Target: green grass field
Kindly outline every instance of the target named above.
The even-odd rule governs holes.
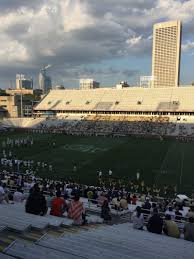
[[[42,177],[57,177],[64,178],[72,176],[79,180],[80,182],[88,184],[94,184],[98,182],[97,170],[101,169],[104,175],[108,175],[108,170],[111,169],[114,177],[119,177],[134,180],[138,169],[140,170],[141,178],[148,184],[156,183],[157,185],[168,184],[177,184],[181,191],[186,191],[191,190],[194,183],[194,143],[185,143],[174,140],[140,139],[124,137],[122,138],[94,137],[86,137],[66,136],[58,134],[30,134],[34,139],[34,145],[31,147],[13,147],[13,153],[18,159],[39,161],[43,161],[53,166],[53,173],[48,170],[40,170],[38,174]],[[18,138],[28,134],[26,133],[0,133],[0,143],[7,138]],[[73,173],[73,165],[77,164],[77,171]],[[52,146],[55,141],[56,145]]]

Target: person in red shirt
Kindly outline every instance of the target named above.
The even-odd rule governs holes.
[[[64,198],[61,197],[61,192],[59,191],[56,192],[56,196],[53,200],[51,206],[50,215],[61,217],[62,217],[64,212],[65,212],[65,210],[67,207],[67,205],[64,199]]]
[[[132,198],[132,205],[136,205],[137,202],[137,198],[135,194],[134,194]]]

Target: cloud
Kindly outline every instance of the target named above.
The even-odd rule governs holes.
[[[193,31],[194,14],[194,0],[183,1],[179,0],[102,0],[98,1],[84,0],[35,0],[31,1],[21,0],[0,1],[0,77],[6,80],[14,77],[16,72],[24,70],[29,72],[36,76],[41,66],[49,63],[53,64],[52,74],[58,76],[58,81],[64,81],[68,73],[75,75],[82,71],[82,66],[97,65],[104,61],[126,58],[137,55],[151,57],[152,35],[152,27],[154,23],[174,19],[181,19],[183,22],[183,35],[184,39],[183,50],[192,51],[192,43],[190,36]],[[107,77],[112,75],[107,66],[106,73]],[[11,72],[9,73],[3,73],[5,67]],[[59,73],[58,70],[67,72]],[[116,73],[119,78],[120,73]]]
[[[21,0],[1,0],[0,3],[0,8],[1,6],[0,11],[2,13],[9,12],[13,10],[16,10],[22,7],[26,7],[26,6],[30,9],[35,9],[35,10],[39,8],[39,6],[40,6],[46,1],[44,0],[35,0],[31,1]]]
[[[25,62],[29,60],[29,58],[27,50],[24,45],[23,45],[19,42],[17,40],[13,40],[8,37],[7,37],[4,35],[0,35],[0,50],[1,64],[5,64],[6,63],[11,65],[12,67],[13,63],[14,62],[18,63],[23,62]]]
[[[185,51],[189,51],[194,49],[194,41],[187,41],[186,43],[182,44],[182,50]]]

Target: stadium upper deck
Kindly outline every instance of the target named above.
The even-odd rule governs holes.
[[[155,88],[147,88],[133,87],[125,89],[103,88],[90,90],[53,90],[36,106],[34,110],[37,115],[52,113],[54,114],[61,113],[108,113],[112,114],[116,113],[135,114],[159,114],[164,115],[168,114],[177,115],[194,115],[194,87],[161,88],[153,89]]]

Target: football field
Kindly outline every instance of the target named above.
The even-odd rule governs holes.
[[[1,157],[4,148],[7,154],[10,149],[16,159],[27,160],[33,160],[36,162],[43,162],[48,165],[52,165],[52,171],[48,171],[48,167],[44,168],[35,168],[41,177],[58,178],[71,178],[87,184],[97,184],[98,180],[98,170],[102,171],[103,177],[108,177],[108,172],[110,168],[113,173],[113,177],[129,180],[135,180],[137,171],[140,171],[140,179],[145,181],[146,184],[156,184],[160,186],[164,184],[173,185],[177,185],[180,191],[189,191],[193,189],[194,181],[194,142],[181,142],[174,140],[145,139],[130,137],[113,138],[107,137],[95,137],[67,136],[59,134],[38,134],[16,133],[0,133]],[[23,146],[17,147],[17,146],[2,148],[2,141],[6,142],[7,138],[15,139],[27,137],[26,136],[33,138],[33,145]]]

